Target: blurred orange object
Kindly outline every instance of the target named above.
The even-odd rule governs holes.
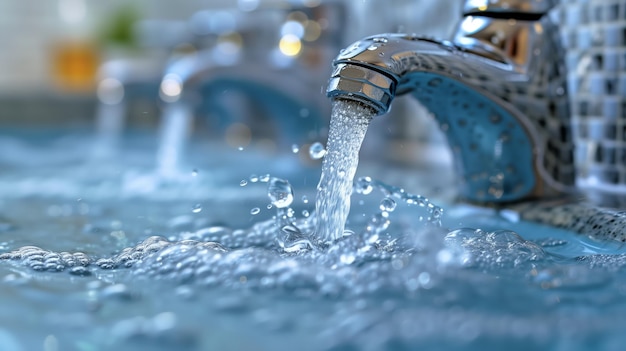
[[[52,55],[51,59],[52,69],[52,77],[56,86],[61,90],[69,92],[92,92],[95,88],[97,71],[100,64],[100,54],[97,46],[92,43],[85,41],[63,41],[57,43],[52,49]]]

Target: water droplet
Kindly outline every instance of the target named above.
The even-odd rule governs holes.
[[[379,208],[383,211],[389,212],[393,212],[394,211],[396,207],[396,202],[391,198],[387,197],[382,200],[381,200]]]
[[[418,280],[421,286],[428,286],[431,280],[431,277],[429,273],[427,272],[421,272],[418,277]]]
[[[321,159],[326,153],[326,151],[323,145],[319,142],[315,142],[310,146],[309,150],[309,154],[311,158],[317,160],[317,159]]]
[[[193,169],[191,174],[194,178],[195,177],[198,175],[198,171],[197,169]]]
[[[308,218],[310,215],[309,211],[307,210],[302,210],[302,216],[306,218]]]
[[[251,174],[249,178],[250,182],[255,183],[259,181],[259,177],[255,174]]]
[[[305,204],[307,204],[309,201],[308,197],[305,195],[303,195],[302,198],[302,202]]]
[[[509,141],[511,137],[509,133],[507,132],[502,132],[499,136],[499,140],[502,142],[507,142]]]
[[[367,50],[372,51],[378,49],[378,46],[373,44],[371,45],[367,48]]]
[[[273,205],[271,204],[269,204],[265,207],[269,210],[273,208]]]
[[[251,215],[256,215],[260,213],[260,208],[256,207],[254,208],[252,208],[250,212]]]
[[[388,39],[384,37],[377,37],[372,39],[374,40],[372,41],[379,43],[387,43],[388,41]]]
[[[270,175],[269,174],[265,174],[259,177],[259,181],[265,183],[269,182],[270,178]]]
[[[361,177],[356,181],[355,186],[355,191],[360,194],[367,195],[371,193],[373,191],[372,180],[370,177]]]
[[[293,144],[291,147],[292,153],[296,154],[296,153],[300,152],[298,151],[300,150],[298,145],[297,144]]]
[[[502,118],[500,114],[495,113],[491,115],[490,118],[491,123],[492,123],[496,124],[501,122]]]
[[[435,78],[431,80],[427,83],[429,85],[427,86],[435,87],[439,86],[442,82],[443,81],[439,78]]]
[[[278,208],[285,208],[291,205],[294,197],[292,188],[288,181],[278,178],[271,178],[268,188],[268,196],[273,204]]]
[[[245,180],[241,180],[239,184],[240,184],[241,187],[243,187],[247,185],[248,184],[247,180],[243,179]]]
[[[245,147],[242,146],[238,147],[239,152],[240,151],[243,151],[245,149],[243,148]]]
[[[381,57],[384,57],[385,53],[384,55],[384,52],[379,52],[379,54],[377,54]]]
[[[200,204],[195,204],[192,209],[192,212],[195,213],[200,213],[202,210],[202,205]]]
[[[339,171],[338,169],[337,175],[341,178],[345,177],[346,175],[346,171],[342,169],[340,169]]]

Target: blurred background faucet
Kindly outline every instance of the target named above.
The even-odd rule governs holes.
[[[260,141],[263,147],[276,147],[287,150],[290,145],[300,146],[320,136],[314,132],[326,127],[330,109],[330,105],[321,92],[330,68],[327,64],[341,47],[346,10],[342,2],[336,1],[315,2],[299,1],[282,2],[278,4],[269,1],[260,3],[249,11],[204,11],[195,15],[197,23],[199,16],[205,25],[205,35],[214,38],[209,46],[173,60],[167,66],[160,84],[159,94],[163,104],[162,137],[158,153],[159,170],[165,174],[176,169],[184,147],[185,136],[189,131],[195,115],[201,116],[214,138],[223,137],[230,146],[243,148]]]

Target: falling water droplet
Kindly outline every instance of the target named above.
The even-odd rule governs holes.
[[[259,177],[259,181],[265,183],[269,182],[270,178],[270,175],[269,174],[265,174]]]
[[[321,159],[326,153],[326,151],[323,145],[319,142],[315,142],[310,146],[309,150],[309,154],[311,158],[317,160],[317,159]]]
[[[387,197],[382,200],[381,200],[379,208],[383,211],[389,212],[393,212],[394,211],[396,207],[396,202],[391,198]]]
[[[195,177],[198,175],[198,171],[197,169],[193,169],[191,174],[194,178]]]
[[[298,145],[297,144],[293,144],[291,147],[292,152],[295,154],[299,152],[299,150],[300,150]]]
[[[260,213],[260,208],[256,207],[254,208],[252,208],[250,212],[251,215],[256,215]]]
[[[308,197],[305,195],[303,195],[302,198],[302,202],[305,204],[307,204],[309,201]]]
[[[355,183],[355,191],[360,194],[367,195],[371,193],[373,189],[372,183],[372,179],[369,177],[360,177]]]
[[[249,178],[250,182],[255,183],[259,181],[259,177],[255,174],[251,174]]]
[[[275,177],[270,180],[268,188],[268,196],[271,200],[272,204],[278,208],[285,208],[291,205],[294,197],[292,188],[288,181]]]
[[[310,212],[307,210],[302,210],[302,216],[306,218],[308,218],[310,216]]]
[[[200,204],[195,204],[192,209],[192,212],[195,213],[200,213],[202,210],[202,205]]]

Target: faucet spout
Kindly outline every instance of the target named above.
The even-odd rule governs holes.
[[[473,13],[465,16],[460,23],[453,41],[443,41],[403,34],[387,34],[368,37],[343,50],[334,62],[334,69],[326,93],[330,98],[354,100],[371,107],[380,115],[387,113],[396,95],[410,94],[430,111],[446,135],[454,157],[456,169],[461,181],[459,194],[470,201],[485,203],[502,203],[572,193],[575,180],[573,150],[565,81],[566,77],[562,54],[557,42],[557,31],[547,16],[534,13],[508,18],[499,12],[490,11],[491,17]]]

